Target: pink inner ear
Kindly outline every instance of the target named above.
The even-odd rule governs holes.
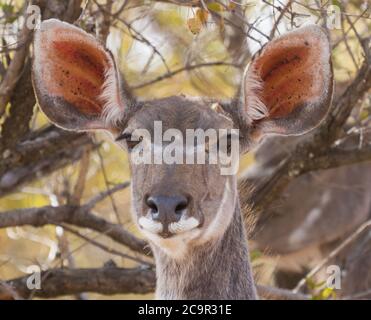
[[[307,103],[320,99],[323,95],[324,85],[325,80],[323,70],[324,61],[323,60],[321,41],[317,34],[289,34],[267,45],[253,63],[253,67],[263,84],[262,90],[260,98],[267,108],[269,113],[269,118],[276,118],[283,117],[289,114],[296,108]]]
[[[103,106],[101,96],[105,79],[105,71],[111,67],[105,51],[93,45],[87,41],[81,41],[81,39],[67,36],[62,37],[54,36],[50,41],[49,45],[44,47],[44,52],[42,80],[49,94],[62,97],[81,112],[87,115],[101,115]],[[58,30],[54,30],[55,34],[58,35]]]

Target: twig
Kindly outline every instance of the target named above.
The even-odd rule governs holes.
[[[303,279],[302,278],[292,292],[297,293],[301,290],[301,289],[306,283],[307,279],[313,277],[318,271],[322,269],[322,267],[326,265],[329,261],[335,257],[344,249],[351,243],[355,240],[366,230],[371,227],[371,220],[369,220],[364,223],[353,233],[348,237],[338,246],[324,259],[314,268],[308,273],[306,275]]]
[[[228,63],[220,61],[216,61],[218,62],[214,62],[202,63],[193,65],[189,65],[161,75],[154,79],[132,87],[134,89],[139,89],[153,84],[172,77],[182,72],[186,71],[190,71],[196,69],[205,67],[222,66],[229,66],[237,68],[240,68],[240,66],[232,63]]]
[[[155,266],[151,263],[143,260],[124,253],[108,247],[103,244],[100,243],[95,240],[88,237],[69,227],[64,224],[61,224],[62,227],[69,232],[83,239],[89,243],[99,248],[104,251],[108,252],[108,253],[122,257],[122,258],[131,260],[137,262],[141,264],[151,266],[149,267],[153,267]]]
[[[262,285],[257,285],[257,289],[259,296],[265,299],[270,300],[310,300],[311,296],[306,294],[296,293],[290,290],[286,289],[279,288],[266,286]]]
[[[14,54],[13,58],[0,85],[0,117],[2,116],[5,110],[6,106],[10,99],[13,90],[19,78],[27,55],[30,42],[31,35],[33,31],[29,28],[27,23],[25,23],[22,29],[19,33],[18,36],[19,41],[24,43]],[[29,14],[25,13],[25,20],[26,22]]]
[[[65,206],[54,207],[46,206],[47,207],[22,209],[10,211],[0,213],[0,228],[3,228],[28,225],[36,227],[44,226],[49,224],[58,225],[62,223],[66,223],[84,228],[88,228],[104,234],[117,242],[126,246],[136,252],[147,255],[150,254],[149,250],[144,248],[148,245],[144,240],[139,239],[126,230],[121,225],[111,223],[104,219],[92,214],[83,207]]]
[[[89,167],[90,157],[90,151],[89,149],[85,149],[83,153],[83,155],[80,161],[79,173],[73,190],[73,194],[71,195],[71,199],[69,204],[74,205],[79,205],[84,191],[85,187],[86,180]]]
[[[104,160],[99,148],[97,148],[97,152],[100,162],[101,171],[103,176],[106,188],[108,191],[109,185],[109,184],[107,172],[104,164]],[[120,216],[118,212],[118,208],[117,207],[114,199],[112,195],[112,193],[108,192],[106,194],[110,199],[111,205],[117,220],[119,224],[122,224]]]
[[[127,181],[125,183],[119,184],[112,188],[107,190],[100,193],[96,196],[89,200],[84,206],[86,209],[90,210],[99,202],[103,200],[108,196],[111,195],[116,192],[122,190],[126,188],[131,184],[129,183],[131,182]]]
[[[286,4],[281,10],[279,15],[273,26],[271,31],[269,35],[269,39],[273,39],[274,36],[279,24],[281,20],[284,16],[285,14],[291,6],[293,1],[294,0],[289,0]]]

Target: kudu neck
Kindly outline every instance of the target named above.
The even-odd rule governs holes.
[[[188,255],[186,259],[182,260],[176,260],[167,255],[159,248],[154,245],[153,249],[156,261],[157,283],[156,297],[160,299],[256,299],[256,291],[254,283],[250,264],[245,230],[240,210],[239,202],[237,201],[232,220],[221,239],[213,243],[209,243],[192,249],[192,253]]]

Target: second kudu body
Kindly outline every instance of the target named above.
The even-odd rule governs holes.
[[[33,71],[34,86],[39,105],[51,121],[64,129],[84,131],[102,129],[108,131],[130,155],[140,142],[133,138],[132,133],[137,129],[145,129],[153,135],[155,121],[161,121],[164,130],[174,128],[184,134],[187,129],[239,129],[240,152],[246,152],[266,134],[296,135],[304,133],[315,127],[326,115],[332,94],[332,76],[328,38],[319,27],[311,26],[296,30],[268,43],[253,59],[245,71],[240,93],[234,100],[228,103],[176,96],[150,101],[139,101],[128,97],[126,88],[122,90],[115,64],[111,55],[94,37],[71,25],[55,20],[42,22],[41,29],[36,33],[34,42],[35,52]],[[256,293],[249,261],[248,247],[241,215],[235,175],[221,175],[220,164],[138,164],[129,157],[132,176],[133,219],[150,242],[156,261],[157,284],[156,297],[167,299],[256,299]],[[148,144],[155,148],[152,139]],[[205,140],[201,145],[207,147]]]
[[[253,248],[272,255],[272,263],[276,265],[275,269],[276,281],[277,286],[291,289],[310,270],[327,258],[331,252],[357,230],[361,225],[371,218],[371,163],[359,163],[351,165],[308,173],[301,176],[292,181],[286,188],[279,199],[273,202],[260,214],[255,217],[256,222],[249,235],[252,240],[251,244]],[[360,292],[369,291],[371,287],[371,257],[367,253],[371,245],[369,241],[358,239],[350,246],[346,247],[319,272],[315,281],[319,282],[327,276],[326,267],[334,264],[340,266],[342,271],[341,290],[337,290],[337,296],[349,296]],[[250,185],[257,185],[271,175],[279,164],[294,150],[298,143],[312,139],[313,133],[297,137],[271,137],[263,142],[255,153],[255,163],[244,173],[244,179],[248,179]],[[349,147],[360,144],[357,138],[349,142]],[[364,141],[368,141],[371,136],[365,132]],[[365,238],[371,238],[366,232]]]

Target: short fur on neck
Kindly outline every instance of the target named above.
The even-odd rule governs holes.
[[[256,289],[254,284],[250,265],[246,235],[241,215],[239,203],[237,202],[231,222],[223,236],[215,242],[201,245],[192,249],[192,253],[186,260],[179,261],[166,254],[154,244],[151,244],[155,255],[157,275],[157,282],[156,299],[180,299],[184,300],[189,299],[213,299],[217,300],[228,299],[230,300],[235,299],[248,300],[257,299]]]

